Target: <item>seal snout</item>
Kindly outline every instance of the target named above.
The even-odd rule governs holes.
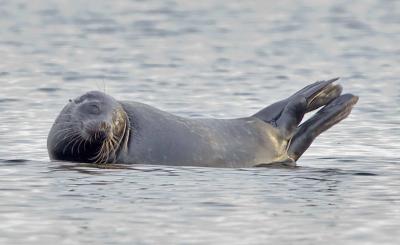
[[[111,126],[108,122],[102,121],[90,121],[85,124],[83,124],[83,128],[85,133],[89,139],[91,138],[95,140],[105,141],[108,138],[112,137],[112,130]]]
[[[112,133],[111,126],[109,123],[103,121],[101,122],[100,123],[98,133],[97,133],[99,138],[102,140],[104,140],[110,137],[112,137]]]

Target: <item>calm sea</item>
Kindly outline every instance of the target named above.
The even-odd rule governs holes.
[[[66,0],[0,1],[0,244],[318,244],[400,244],[400,140],[400,1],[391,0],[335,1],[304,0],[294,1],[210,1],[161,0],[151,1],[88,1]],[[50,162],[47,154],[46,137],[53,121],[68,100],[90,90],[105,91],[118,99],[139,101],[182,116],[231,118],[249,115],[269,104],[287,96],[311,82],[338,76],[345,90],[360,96],[359,102],[347,119],[319,137],[299,161],[298,168],[225,169],[134,165],[111,169],[94,168],[72,163]]]

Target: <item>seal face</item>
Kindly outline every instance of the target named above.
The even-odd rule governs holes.
[[[233,119],[194,119],[179,117],[144,104],[130,101],[119,101],[101,92],[91,91],[71,101],[63,109],[50,130],[47,143],[50,159],[81,162],[100,163],[147,164],[225,167],[243,167],[262,166],[273,163],[283,163],[293,165],[308,148],[317,136],[348,116],[359,97],[349,94],[341,95],[342,87],[332,83],[338,79],[331,80],[316,82],[305,87],[287,98],[273,104],[248,117]],[[302,120],[305,113],[322,108],[303,123]]]
[[[126,144],[129,137],[129,120],[121,105],[110,96],[100,92],[93,91],[85,94],[69,102],[64,108],[53,125],[50,131],[47,142],[49,154],[51,159],[59,159],[73,161],[102,163],[115,161],[117,154]]]

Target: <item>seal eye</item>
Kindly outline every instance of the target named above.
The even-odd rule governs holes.
[[[95,114],[99,114],[100,112],[100,107],[96,104],[90,104],[89,107],[90,113]]]
[[[97,115],[101,114],[101,107],[100,103],[96,102],[89,102],[82,104],[80,107],[80,109],[83,113],[88,114],[92,114]]]

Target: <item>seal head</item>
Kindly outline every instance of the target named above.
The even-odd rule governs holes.
[[[50,131],[47,142],[48,151],[51,159],[86,162],[101,163],[106,163],[115,162],[119,151],[123,150],[126,146],[129,139],[129,120],[127,115],[120,103],[110,96],[98,91],[91,91],[69,102],[60,113]]]

